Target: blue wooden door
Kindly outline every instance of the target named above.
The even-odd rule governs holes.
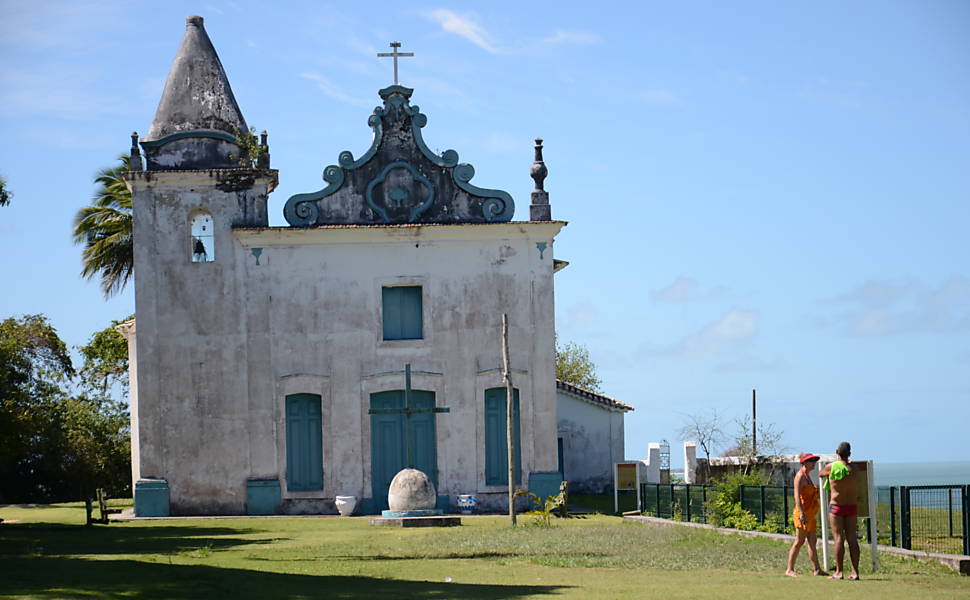
[[[286,442],[287,486],[289,490],[298,491],[321,490],[323,486],[322,442],[321,435],[321,399],[319,395],[309,394],[296,394],[285,396],[286,423]]]
[[[490,388],[485,391],[485,473],[486,485],[507,485],[508,481],[507,404],[507,389],[503,388]],[[513,397],[513,418],[514,474],[515,483],[521,483],[521,440],[519,390],[514,388]]]
[[[435,413],[413,413],[409,420],[401,413],[371,415],[372,496],[376,510],[387,510],[387,493],[393,477],[401,470],[407,467],[406,427],[410,424],[414,449],[415,468],[424,471],[437,489],[437,471]],[[405,405],[403,389],[372,394],[369,406],[373,409],[403,409]],[[429,391],[411,390],[413,408],[432,409],[435,405],[435,394]]]

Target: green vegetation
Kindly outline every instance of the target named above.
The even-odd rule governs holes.
[[[536,598],[553,597],[596,598],[638,597],[689,598],[816,598],[850,586],[856,598],[970,597],[966,580],[939,565],[891,556],[881,556],[884,567],[878,574],[863,570],[863,583],[835,582],[807,576],[794,581],[782,575],[788,545],[770,540],[721,535],[710,531],[625,523],[616,517],[594,516],[583,519],[553,519],[552,526],[509,528],[505,516],[465,518],[463,527],[444,529],[370,528],[365,518],[261,518],[150,520],[84,528],[82,506],[74,504],[29,508],[1,507],[0,563],[4,564],[4,577],[0,578],[0,597],[7,598],[265,598]]]
[[[556,378],[563,381],[590,391],[599,392],[601,381],[597,374],[596,366],[591,360],[588,349],[582,345],[571,342],[560,344],[557,336],[555,343],[556,361]]]
[[[4,206],[9,204],[13,193],[9,191],[5,178],[0,174],[0,206]]]
[[[234,128],[235,142],[240,147],[240,155],[235,158],[241,167],[250,168],[257,168],[260,160],[268,151],[267,147],[260,144],[260,141],[256,134],[255,127],[250,127],[249,131],[241,131]]]
[[[74,217],[73,241],[82,246],[82,276],[88,279],[100,276],[102,290],[106,298],[121,291],[133,275],[132,198],[124,178],[125,174],[131,170],[130,156],[123,154],[118,159],[121,163],[114,167],[104,168],[96,174],[95,182],[97,186],[95,196],[91,205],[81,208]]]
[[[715,526],[745,530],[752,530],[772,532],[784,532],[783,518],[779,515],[774,515],[763,524],[759,524],[757,516],[742,507],[741,500],[741,485],[748,485],[756,486],[766,484],[766,478],[758,470],[745,473],[738,471],[723,476],[713,482],[714,488],[714,495],[707,502],[704,508],[707,522]]]
[[[92,497],[96,488],[107,488],[109,495],[130,495],[130,458],[127,401],[127,350],[124,338],[110,327],[95,334],[89,344],[79,348],[85,362],[79,371],[74,368],[67,347],[44,315],[28,315],[0,321],[0,482],[0,502],[45,502]]]

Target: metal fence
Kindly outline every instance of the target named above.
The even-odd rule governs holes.
[[[756,516],[760,524],[764,524],[766,520],[777,520],[783,529],[793,525],[791,519],[794,506],[793,490],[792,486],[740,485],[740,499],[742,508],[750,512]]]
[[[932,486],[894,486],[877,488],[877,516],[879,542],[908,549],[942,553],[970,555],[970,485],[936,485]]]
[[[674,518],[684,521],[706,523],[704,504],[708,498],[709,490],[713,487],[706,485],[680,484],[656,484],[646,483],[640,485],[640,511],[662,518]]]
[[[877,487],[876,511],[878,543],[910,549],[941,553],[970,555],[970,485],[938,485],[934,486],[905,486]],[[708,498],[714,496],[714,486],[704,485],[645,483],[639,487],[639,508],[645,513],[664,518],[707,523],[704,506]],[[758,486],[742,485],[740,489],[741,507],[755,515],[760,524],[774,521],[786,530],[792,526],[793,490],[792,486]],[[871,542],[871,519],[859,519],[860,536]]]

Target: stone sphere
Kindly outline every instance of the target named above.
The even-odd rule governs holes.
[[[436,491],[428,476],[420,470],[407,468],[400,471],[393,479],[390,485],[388,495],[388,505],[390,510],[400,512],[433,509],[436,503]]]

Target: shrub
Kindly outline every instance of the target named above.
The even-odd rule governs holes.
[[[755,515],[742,508],[740,492],[742,485],[762,485],[766,482],[764,475],[756,470],[748,473],[738,472],[728,474],[714,481],[714,495],[706,502],[704,507],[708,523],[717,526],[747,530],[755,530],[761,527]]]

